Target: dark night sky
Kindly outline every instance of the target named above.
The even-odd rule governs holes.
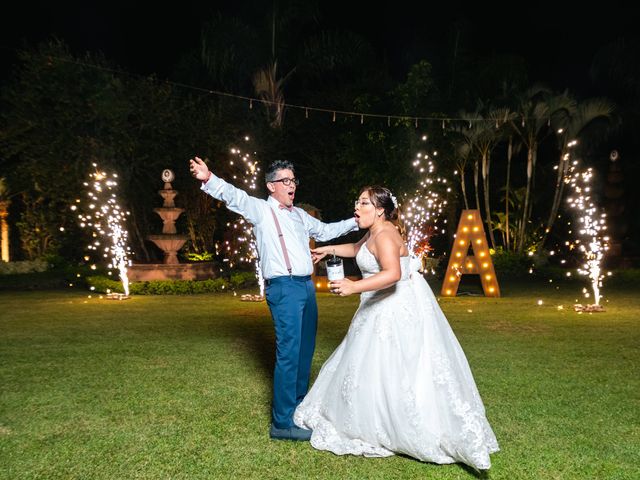
[[[592,57],[599,47],[619,37],[639,39],[640,7],[614,7],[611,2],[592,11],[574,10],[548,1],[499,7],[495,3],[475,2],[473,7],[462,8],[458,2],[441,2],[438,7],[427,1],[416,7],[410,7],[411,2],[385,2],[383,6],[374,9],[371,2],[351,2],[332,0],[321,0],[323,24],[350,29],[367,37],[388,62],[397,76],[402,77],[420,50],[414,45],[424,45],[424,58],[430,59],[429,49],[438,49],[450,36],[454,22],[466,22],[468,43],[478,54],[499,53],[515,53],[523,56],[531,67],[531,81],[544,81],[559,89],[566,88],[580,90],[587,82],[588,68]],[[15,6],[16,13],[2,15],[0,26],[0,58],[2,62],[2,77],[6,76],[13,52],[23,39],[31,44],[55,35],[67,42],[76,54],[85,50],[102,51],[108,59],[135,73],[158,73],[161,77],[170,75],[171,66],[185,49],[197,48],[201,22],[220,6],[228,11],[234,11],[234,5],[261,2],[180,2],[163,8],[143,2],[111,2],[97,1],[79,3],[74,6],[60,6],[53,2],[42,3],[24,2]]]

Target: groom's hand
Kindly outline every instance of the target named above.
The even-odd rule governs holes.
[[[310,249],[313,263],[316,264],[323,258],[326,256],[328,252],[323,250],[323,247],[318,247],[320,248]]]
[[[191,175],[195,178],[204,182],[208,181],[210,177],[211,173],[208,168],[206,164],[203,160],[196,156],[189,161],[189,168]]]

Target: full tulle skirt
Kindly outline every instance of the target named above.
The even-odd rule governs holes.
[[[323,366],[312,388],[294,413],[295,424],[313,430],[311,446],[340,455],[346,454],[382,457],[402,453],[423,461],[444,464],[461,462],[480,470],[490,469],[490,454],[499,450],[496,438],[486,418],[483,404],[464,353],[428,284],[418,272],[413,272],[410,277],[385,290],[364,293],[346,336]]]

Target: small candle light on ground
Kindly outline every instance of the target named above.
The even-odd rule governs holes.
[[[111,292],[113,293],[108,293],[105,298],[109,300],[125,300],[130,298],[129,296],[123,293]]]
[[[587,313],[604,312],[605,310],[603,306],[598,304],[588,304],[590,305],[575,304],[574,307],[574,311],[581,313],[585,312]]]
[[[261,302],[265,300],[264,296],[257,294],[244,294],[242,295],[241,296],[241,301]]]

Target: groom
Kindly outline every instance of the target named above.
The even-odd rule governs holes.
[[[276,341],[276,355],[270,437],[274,439],[309,440],[312,431],[297,427],[293,421],[294,411],[307,392],[312,358],[314,352],[318,313],[314,285],[311,279],[313,267],[308,242],[310,237],[320,241],[327,241],[358,229],[354,218],[330,224],[322,223],[299,208],[293,206],[298,180],[295,176],[293,164],[289,161],[277,160],[270,165],[265,174],[265,180],[269,195],[267,201],[251,196],[214,175],[199,157],[190,160],[190,171],[195,178],[203,182],[201,189],[216,199],[224,202],[229,209],[241,215],[253,225],[262,273],[266,284],[266,298],[274,324]]]

